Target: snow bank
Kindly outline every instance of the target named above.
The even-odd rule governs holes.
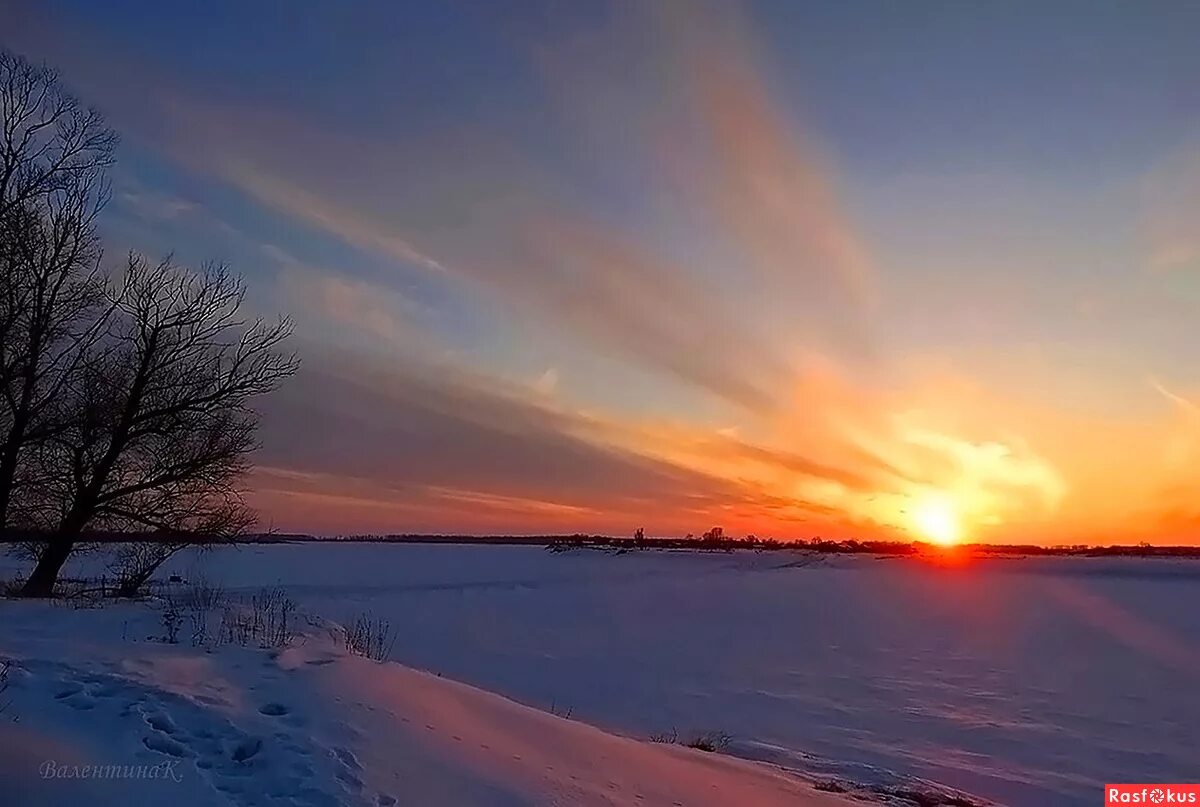
[[[149,605],[124,604],[86,611],[52,604],[0,601],[0,658],[11,660],[5,713],[0,723],[0,789],[6,804],[55,807],[65,804],[198,806],[203,805],[616,805],[845,805],[846,801],[772,767],[681,747],[654,744],[610,734],[588,725],[542,712],[479,689],[391,663],[379,663],[347,654],[335,626],[310,618],[291,646],[281,650],[226,645],[215,649],[163,643],[159,614]]]
[[[896,792],[929,783],[1003,803],[1089,807],[1107,781],[1185,781],[1194,774],[1200,707],[1200,560],[1001,558],[953,568],[908,561],[776,553],[550,553],[536,547],[308,543],[218,550],[199,558],[182,558],[173,571],[248,590],[276,581],[309,610],[345,621],[365,611],[390,620],[397,633],[392,658],[542,708],[571,707],[574,718],[637,738],[677,728],[685,735],[716,728],[734,735],[728,753],[790,768],[807,777]]]

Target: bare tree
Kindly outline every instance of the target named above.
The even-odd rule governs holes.
[[[110,196],[105,171],[112,163],[117,138],[101,116],[66,92],[53,72],[0,49],[0,530],[29,533],[28,551],[37,564],[25,587],[26,594],[49,595],[61,568],[87,532],[135,532],[152,540],[119,557],[123,584],[136,589],[177,549],[198,540],[218,540],[239,535],[255,522],[237,486],[248,468],[246,457],[255,446],[256,418],[249,403],[295,370],[295,360],[276,349],[291,330],[287,320],[274,324],[240,319],[243,285],[219,266],[194,274],[131,256],[120,289],[112,289],[100,269],[101,249],[94,222]]]
[[[240,316],[245,286],[221,265],[194,274],[175,267],[169,259],[154,266],[131,254],[105,333],[75,381],[67,426],[49,439],[40,460],[45,478],[44,496],[58,506],[58,523],[24,588],[25,595],[49,596],[61,568],[87,530],[143,531],[157,544],[157,550],[146,552],[131,577],[139,585],[180,546],[235,537],[255,523],[238,487],[249,466],[247,456],[255,447],[256,414],[250,406],[254,398],[268,392],[297,368],[297,360],[279,349],[291,330],[290,321],[247,321]]]
[[[0,200],[0,215],[10,207],[29,203],[66,187],[80,174],[89,174],[113,164],[117,135],[107,126],[100,112],[83,105],[63,88],[56,71],[34,64],[0,48]]]
[[[116,580],[115,594],[120,597],[133,597],[144,591],[146,585],[155,572],[177,552],[195,544],[198,536],[212,535],[210,533],[198,532],[192,536],[158,536],[151,540],[144,540],[145,536],[131,536],[136,539],[118,544],[112,554],[109,570],[114,573]],[[226,529],[226,538],[236,537]]]
[[[13,505],[34,481],[25,473],[35,466],[22,458],[63,425],[55,409],[103,326],[106,315],[104,279],[99,270],[101,251],[93,222],[110,196],[104,170],[112,163],[116,136],[97,111],[84,107],[61,87],[56,74],[0,49],[0,367],[0,531],[14,524],[25,527],[37,524],[37,512],[27,511],[14,520]]]

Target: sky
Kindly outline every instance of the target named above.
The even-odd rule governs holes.
[[[1200,543],[1200,47],[1200,4],[1192,2],[753,2],[604,0],[404,3],[0,2],[2,45],[52,66],[123,135],[103,231],[113,261],[130,249],[192,265],[221,260],[246,277],[254,313],[292,316],[302,372],[262,404],[261,448],[247,489],[265,527],[325,534],[404,532],[698,534],[717,524],[734,535],[1023,543]]]

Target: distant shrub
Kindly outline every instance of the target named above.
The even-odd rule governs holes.
[[[163,641],[170,644],[177,644],[179,631],[184,621],[184,615],[178,603],[171,594],[163,598],[160,613],[160,621],[164,630]]]
[[[228,593],[219,586],[209,583],[206,578],[199,577],[179,591],[178,596],[181,606],[187,615],[191,633],[191,644],[195,647],[204,645],[208,642],[212,615],[222,608],[228,599]]]
[[[916,805],[920,807],[983,807],[981,803],[958,793],[943,793],[908,787],[896,787],[894,788],[873,788],[874,792],[880,795]]]
[[[699,750],[710,752],[717,752],[724,751],[732,741],[732,737],[727,733],[720,731],[708,731],[699,734],[684,743],[685,746]]]
[[[678,741],[678,731],[673,726],[669,732],[660,732],[651,734],[648,738],[650,742],[664,744],[676,744]]]
[[[687,747],[708,752],[720,752],[725,750],[732,741],[732,736],[722,731],[706,731],[696,734],[685,740],[681,740],[677,729],[673,727],[669,732],[660,732],[649,735],[649,742],[665,744],[678,744]]]
[[[345,647],[351,654],[377,661],[386,661],[390,656],[394,640],[390,624],[387,620],[373,618],[368,612],[356,617],[349,628],[344,628]]]
[[[296,604],[281,587],[263,588],[250,597],[224,603],[222,611],[222,619],[217,638],[218,642],[247,646],[253,644],[266,648],[276,648],[288,646],[294,638],[293,627]],[[210,602],[215,593],[210,593]]]
[[[282,647],[290,644],[293,638],[291,619],[297,604],[288,597],[282,588],[275,587],[261,590],[251,598],[251,610],[260,629],[259,634],[260,638],[265,641],[265,646],[274,647]]]

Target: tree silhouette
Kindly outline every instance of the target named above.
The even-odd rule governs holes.
[[[155,265],[131,254],[117,282],[110,282],[101,269],[102,251],[94,222],[110,196],[106,171],[113,162],[117,137],[98,112],[81,104],[61,86],[57,74],[0,49],[0,532],[29,540],[37,564],[22,590],[26,595],[50,596],[63,564],[90,532],[129,533],[142,543],[121,554],[122,585],[132,592],[180,546],[235,537],[256,523],[238,488],[254,448],[257,417],[250,404],[296,370],[296,359],[278,349],[292,329],[286,318],[273,323],[241,317],[244,284],[220,265],[190,273],[167,260]]]
[[[29,527],[31,513],[12,513],[33,481],[21,459],[62,427],[56,407],[102,327],[106,316],[104,280],[99,270],[101,251],[93,222],[109,197],[105,171],[112,162],[117,137],[95,110],[83,106],[61,87],[56,74],[0,49],[0,263],[0,531],[15,523]]]
[[[134,590],[172,553],[186,544],[234,538],[256,523],[238,486],[249,467],[247,456],[256,446],[257,414],[249,407],[252,399],[271,390],[298,367],[296,359],[278,349],[291,330],[291,322],[241,319],[244,285],[221,265],[192,274],[166,261],[153,265],[131,254],[104,334],[83,366],[78,385],[67,404],[66,425],[49,440],[43,455],[46,498],[57,506],[60,518],[23,590],[26,595],[45,596],[52,592],[58,573],[86,529],[150,532],[158,548],[140,553],[123,584]]]

